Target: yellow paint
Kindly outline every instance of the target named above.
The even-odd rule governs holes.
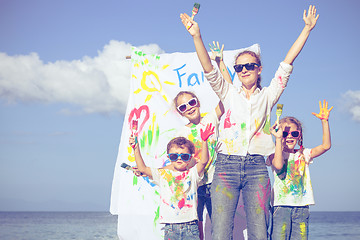
[[[306,225],[303,221],[301,224],[300,222],[300,229],[301,239],[306,239],[307,237]]]
[[[136,63],[135,62],[134,67],[138,68],[140,66],[138,65],[140,64]]]
[[[167,65],[163,65],[162,67],[162,71],[163,70],[170,66],[168,63]]]
[[[128,159],[130,162],[135,162],[135,157],[130,155],[129,154]]]
[[[165,84],[172,85],[176,85],[176,83],[167,81],[164,81]]]
[[[146,100],[145,98],[145,102],[149,101],[152,97],[152,95],[147,95]]]
[[[168,100],[166,96],[164,95],[162,95],[162,96],[167,103],[168,101]]]
[[[201,113],[201,117],[203,117],[207,115],[209,113],[207,112],[205,113]]]
[[[137,79],[136,75],[132,74],[132,78]]]
[[[149,62],[148,59],[145,59],[144,62],[146,66]]]
[[[134,90],[134,94],[137,94],[141,92],[143,90],[139,88],[139,90],[138,88],[135,92]]]
[[[141,80],[141,87],[146,91],[150,92],[154,92],[156,91],[161,92],[162,90],[162,86],[159,79],[158,75],[155,72],[151,71],[144,71],[143,74],[143,76]],[[152,85],[152,87],[150,87],[146,84],[146,80],[148,76],[152,76],[154,77],[156,81],[154,84],[153,79],[152,77],[150,81],[150,82]],[[157,83],[158,86],[154,85]]]
[[[285,239],[287,225],[285,222],[282,226],[281,233],[281,238],[284,239]]]

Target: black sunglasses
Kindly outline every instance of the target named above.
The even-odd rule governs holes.
[[[296,131],[289,132],[287,131],[283,131],[283,138],[286,138],[289,134],[290,133],[292,137],[297,138],[300,136],[300,131],[296,130]]]
[[[186,162],[190,160],[191,158],[191,154],[185,153],[178,154],[176,153],[169,153],[168,156],[171,161],[177,161],[177,160],[180,155],[181,160],[182,160]]]
[[[184,103],[178,106],[177,109],[182,113],[184,113],[187,109],[187,105],[188,105],[192,107],[196,106],[198,103],[196,98],[194,98],[190,99],[187,103]]]
[[[234,68],[236,72],[240,72],[244,69],[242,68],[245,67],[247,71],[248,70],[251,71],[255,69],[255,66],[259,67],[260,65],[256,63],[247,63],[245,64],[240,64],[234,65]]]

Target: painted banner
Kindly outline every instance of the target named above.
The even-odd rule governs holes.
[[[145,53],[133,46],[131,56],[131,63],[132,69],[131,74],[130,93],[122,130],[117,160],[115,167],[112,189],[110,212],[118,216],[118,235],[120,239],[128,240],[141,239],[163,239],[162,225],[159,221],[159,196],[158,187],[154,185],[148,177],[136,177],[132,172],[121,167],[122,162],[132,166],[136,165],[132,149],[128,144],[133,126],[133,120],[137,120],[137,126],[138,138],[142,156],[147,166],[161,168],[169,163],[166,154],[167,143],[174,137],[178,129],[188,123],[187,119],[180,116],[174,107],[173,100],[179,91],[192,91],[197,95],[201,104],[201,110],[203,114],[212,111],[220,100],[213,91],[205,78],[196,53],[178,53],[154,55]],[[233,80],[237,77],[232,67],[235,56],[241,49],[229,51],[224,51],[224,61]]]

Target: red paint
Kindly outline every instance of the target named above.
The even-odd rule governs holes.
[[[235,125],[235,123],[231,123],[230,118],[231,112],[229,109],[226,114],[226,117],[224,121],[224,129],[229,128],[230,128],[230,127]]]
[[[140,133],[145,124],[148,120],[150,116],[150,114],[149,107],[146,105],[142,105],[139,109],[135,108],[131,111],[129,115],[128,122],[130,126],[131,130],[132,128],[132,121],[135,116],[135,119],[139,121],[140,118],[144,111],[145,115],[144,118],[138,129],[138,133]]]

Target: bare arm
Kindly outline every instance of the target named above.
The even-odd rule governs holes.
[[[331,140],[330,129],[328,120],[330,111],[331,111],[333,107],[332,106],[329,110],[328,107],[328,103],[324,100],[323,106],[321,106],[321,101],[319,102],[320,108],[320,112],[319,114],[313,113],[312,114],[319,118],[321,121],[323,132],[322,140],[322,144],[316,147],[311,150],[311,157],[314,158],[320,156],[331,148]]]
[[[282,155],[283,149],[282,143],[283,139],[283,136],[282,138],[283,131],[281,127],[278,128],[278,131],[275,130],[277,123],[275,123],[270,129],[271,134],[275,137],[275,153],[269,156],[270,160],[272,165],[275,169],[280,170],[283,168],[284,163],[283,154]]]
[[[211,60],[207,51],[205,47],[200,33],[200,29],[197,23],[193,20],[185,13],[184,14],[180,14],[180,17],[182,22],[186,28],[193,38],[196,51],[201,64],[205,73],[209,73],[213,70],[213,66],[211,62]]]
[[[133,148],[135,157],[135,161],[137,165],[137,168],[139,172],[146,175],[150,178],[152,179],[152,173],[150,167],[147,167],[141,155],[141,154],[138,141],[137,142],[137,137],[133,135],[131,135],[131,137],[129,139],[129,143],[132,148]]]
[[[208,147],[207,140],[214,132],[214,128],[216,127],[211,125],[213,124],[208,124],[205,130],[201,129],[200,130],[201,137],[203,142],[202,143],[201,153],[201,157],[200,161],[196,165],[199,176],[201,176],[209,160],[209,152]]]
[[[210,43],[210,49],[212,53],[211,57],[210,58],[217,63],[217,65],[221,73],[224,78],[228,83],[232,84],[232,79],[230,74],[223,60],[223,53],[224,45],[223,43],[221,49],[219,43],[220,42],[217,42],[213,41],[213,47]]]
[[[288,52],[285,58],[284,62],[289,64],[292,65],[294,61],[301,51],[305,44],[309,36],[312,29],[314,28],[319,17],[319,15],[316,16],[316,10],[315,6],[310,5],[307,14],[305,9],[304,11],[303,18],[305,25],[301,33]]]

